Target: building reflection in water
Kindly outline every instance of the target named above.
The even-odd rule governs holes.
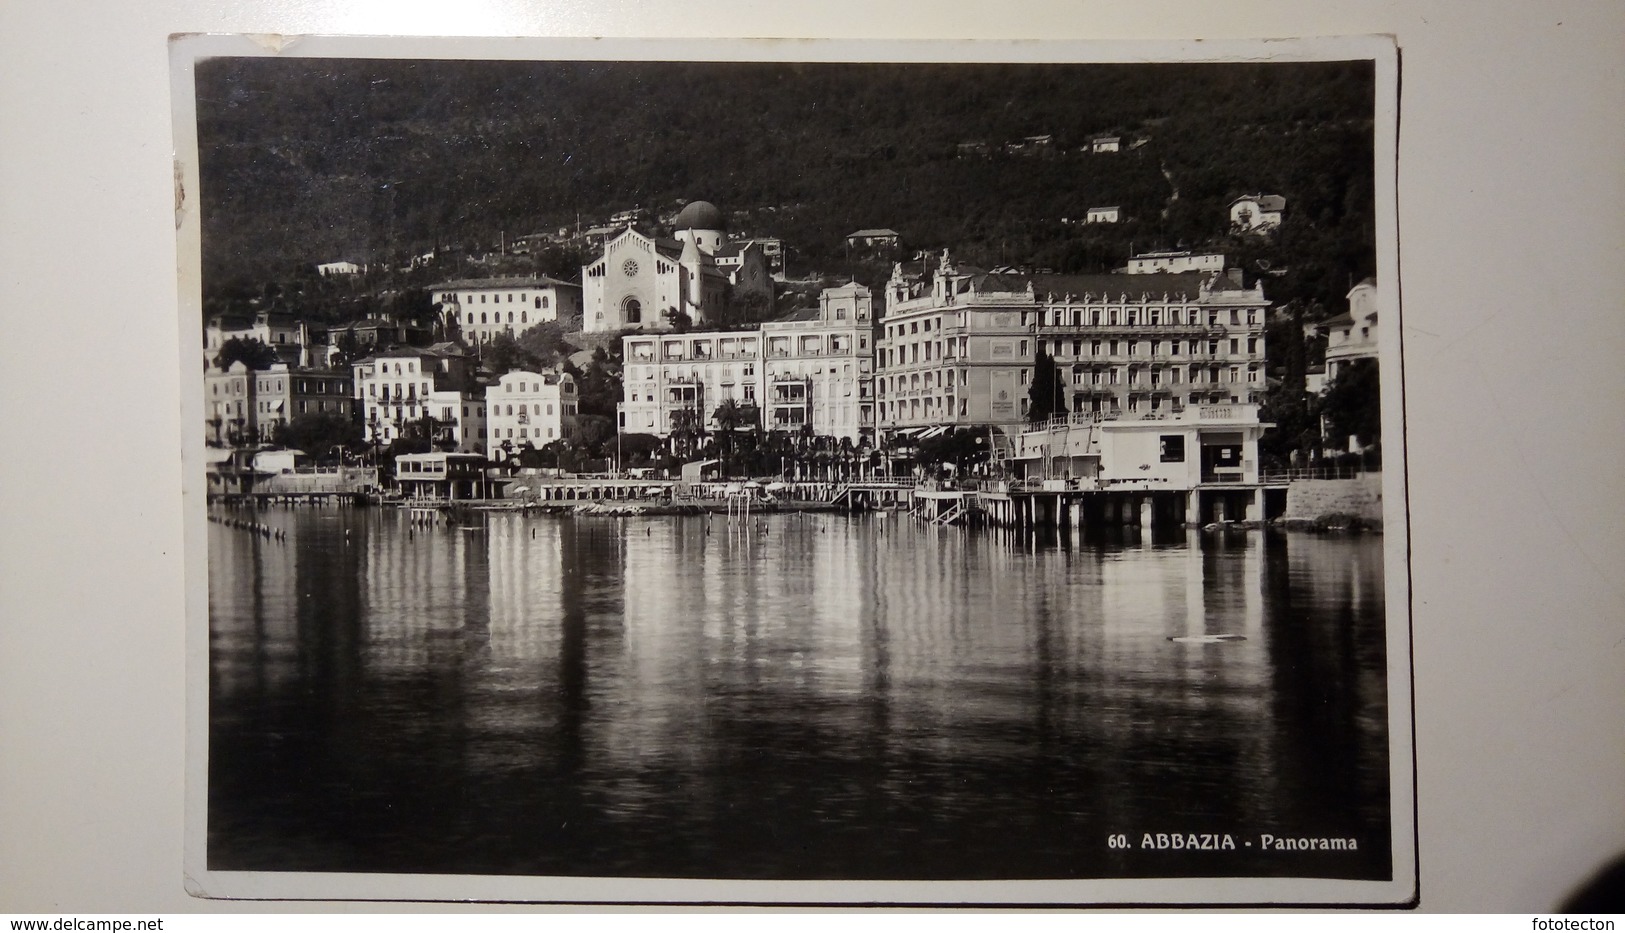
[[[300,766],[332,799],[300,799],[293,824],[351,805],[343,847],[323,828],[306,828],[342,854],[310,844],[290,868],[755,877],[1064,877],[1167,872],[1154,857],[1102,852],[1092,840],[1109,832],[1344,832],[1369,838],[1373,856],[1320,866],[1334,877],[1377,877],[1387,870],[1387,763],[1380,541],[1196,530],[1165,540],[1043,541],[1007,532],[969,532],[893,518],[793,515],[751,518],[567,518],[497,514],[450,526],[414,526],[396,514],[355,513],[325,524],[308,514],[285,514],[295,537],[284,550],[211,526],[213,721],[224,755],[254,756],[230,740],[263,729],[305,729],[315,753]],[[291,847],[256,811],[254,776],[235,771],[230,793],[217,799],[220,851],[251,866]],[[292,696],[298,713],[269,724],[251,708]],[[397,811],[368,821],[353,802],[381,795]],[[1231,861],[1195,873],[1273,870]]]

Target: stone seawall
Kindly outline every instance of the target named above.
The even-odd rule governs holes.
[[[1288,521],[1315,521],[1328,516],[1353,516],[1365,523],[1380,526],[1383,519],[1383,505],[1381,473],[1367,473],[1353,479],[1325,480],[1298,480],[1291,482],[1288,488],[1286,510],[1283,518]]]

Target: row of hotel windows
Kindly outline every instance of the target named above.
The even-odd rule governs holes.
[[[349,399],[328,399],[314,400],[298,399],[293,406],[298,414],[305,414],[313,412],[343,411],[347,410],[350,403]],[[272,414],[276,401],[267,401],[261,400],[258,405],[258,413],[267,415]]]
[[[663,360],[678,361],[690,358],[701,360],[711,359],[713,355],[712,343],[708,341],[686,345],[682,342],[673,341],[663,344]],[[799,346],[799,355],[825,355],[825,335],[814,336],[801,336]],[[732,342],[723,342],[718,352],[724,357],[755,356],[757,351],[755,342],[752,341],[736,347]],[[791,356],[793,344],[791,337],[770,337],[767,354],[771,357]],[[828,354],[842,354],[852,352],[852,337],[847,334],[828,335]],[[638,362],[651,362],[655,359],[653,345],[635,344],[630,349],[630,358]],[[858,335],[858,349],[866,352],[868,345],[867,336]]]
[[[539,439],[555,439],[554,429],[550,427],[545,428],[545,438],[543,427],[536,427],[534,434],[529,434],[527,427],[518,427],[518,439],[526,439],[533,437]],[[499,439],[503,437],[502,429],[498,428],[493,430],[491,437]],[[507,428],[506,433],[506,438],[515,438],[515,432],[513,428]]]
[[[378,439],[385,441],[391,440],[398,435],[390,424],[379,425]],[[451,430],[452,438],[460,443],[464,439],[459,437],[458,426],[454,424],[449,426]],[[486,428],[480,424],[477,433],[478,438],[485,439],[487,435]],[[467,433],[472,437],[474,432],[471,430]]]
[[[1184,372],[1180,367],[1152,368],[1141,366],[1086,370],[1080,367],[1072,369],[1072,385],[1156,385],[1181,383]],[[968,370],[950,370],[943,371],[940,378],[933,372],[905,376],[881,376],[879,382],[882,394],[934,388],[940,385],[950,387],[956,386],[956,371],[958,383],[968,385]],[[1208,367],[1190,366],[1189,383],[1196,384],[1239,383],[1244,379],[1241,367]],[[1249,365],[1245,372],[1245,381],[1254,384],[1260,382],[1261,374],[1257,365]],[[1021,369],[1019,378],[1022,385],[1029,384],[1031,370]]]
[[[741,401],[755,402],[756,396],[756,385],[749,383],[741,385],[742,395],[736,398],[733,393],[734,383],[725,382],[720,385],[720,398]],[[657,395],[652,392],[646,394],[634,391],[630,393],[629,403],[657,402]],[[693,394],[675,388],[669,391],[673,402],[695,401]]]
[[[680,361],[686,359],[705,360],[713,358],[711,346],[708,342],[693,345],[692,351],[686,350],[682,344],[666,344],[664,359]],[[718,351],[723,358],[753,357],[757,356],[757,347],[754,341],[736,347],[730,342],[723,343]],[[638,362],[651,362],[655,360],[654,347],[644,345],[634,345],[631,350],[631,359]]]
[[[385,398],[394,398],[398,399],[403,397],[403,387],[401,383],[394,383],[393,388],[393,395],[391,395],[389,383],[383,385],[384,390],[381,397]],[[368,383],[368,397],[380,397],[377,391],[379,383]],[[415,397],[417,385],[413,384],[405,384],[405,397]],[[430,386],[428,382],[422,382],[422,394],[427,397],[430,393]]]
[[[1228,338],[1227,343],[1222,339],[1194,340],[1185,341],[1185,356],[1201,355],[1205,343],[1206,355],[1215,356],[1227,345],[1229,356],[1241,355],[1243,344],[1243,338]],[[1096,339],[1088,341],[1089,356],[1101,356],[1103,347],[1107,356],[1118,356],[1120,347],[1127,351],[1121,355],[1132,356],[1139,355],[1140,342],[1136,340],[1120,341],[1115,339],[1104,341]],[[1084,341],[1080,339],[1050,341],[1049,352],[1052,357],[1084,357]],[[1245,351],[1247,356],[1256,356],[1258,352],[1258,338],[1249,337],[1245,339]],[[1163,343],[1159,340],[1149,340],[1149,355],[1154,357],[1163,355]],[[1181,342],[1177,340],[1169,340],[1167,355],[1180,355]]]
[[[1046,327],[1089,326],[1172,326],[1201,325],[1220,326],[1226,323],[1232,326],[1255,325],[1259,323],[1260,309],[1205,309],[1193,308],[1186,309],[1170,308],[1165,310],[1160,308],[1091,309],[1071,308],[1031,312],[1034,322]],[[1022,319],[1023,326],[1028,325],[1028,312],[1023,312]]]
[[[770,367],[768,374],[771,379],[803,379],[816,376],[841,376],[850,380],[854,374],[852,363],[846,363],[839,366],[832,364],[826,368],[820,365],[810,367],[800,366]],[[725,384],[730,384],[735,377],[733,366],[723,365],[719,376],[715,369],[707,366],[703,371],[697,366],[689,366],[685,372],[674,368],[665,370],[664,375],[668,380],[703,380],[709,382],[720,380]],[[656,367],[646,367],[641,370],[643,380],[653,382],[656,378]],[[744,378],[755,378],[755,367],[752,363],[742,366],[740,376]],[[625,377],[628,382],[638,379],[638,369],[627,370]]]
[[[515,415],[514,405],[493,405],[490,410],[490,416]],[[577,405],[572,402],[565,402],[560,407],[560,413],[564,415],[573,415],[577,413]],[[441,420],[452,420],[455,409],[450,406],[441,406]],[[543,415],[543,403],[534,403],[532,407],[532,414]],[[462,417],[466,419],[471,417],[471,406],[464,404],[461,408]],[[554,405],[548,402],[545,406],[545,414],[551,416],[554,412]],[[415,414],[416,404],[405,406],[405,414]],[[396,418],[402,417],[403,412],[402,405],[396,407]],[[481,411],[474,411],[472,417],[482,417],[485,413]],[[519,407],[522,413],[525,407],[522,403]],[[426,402],[424,406],[426,411],[430,408]],[[265,410],[262,402],[261,411]]]
[[[1020,312],[1020,326],[1024,328],[1035,325],[1050,327],[1081,326],[1160,326],[1165,324],[1172,326],[1199,325],[1203,323],[1202,309],[1158,308],[1078,308]],[[1219,326],[1226,322],[1233,326],[1259,324],[1259,309],[1211,309],[1206,310],[1206,323],[1210,326]],[[887,325],[886,336],[895,339],[910,334],[931,333],[934,324],[939,332],[945,327],[941,318],[928,318],[923,320]],[[966,326],[962,316],[957,326]]]
[[[394,417],[398,420],[407,419],[413,419],[417,417],[417,403],[409,403],[403,406],[396,404]],[[476,406],[471,415],[471,406],[465,404],[461,406],[461,419],[482,418],[486,415],[484,410]],[[439,419],[443,421],[452,421],[455,416],[456,407],[451,406],[441,406]],[[425,402],[423,406],[425,416],[431,415],[429,403]],[[383,410],[383,414],[387,418],[387,410]],[[375,410],[371,414],[375,415],[379,412]]]
[[[699,367],[690,367],[688,373],[670,372],[666,374],[668,378],[700,378]],[[642,378],[651,381],[656,379],[657,368],[653,366],[642,367]],[[755,374],[755,364],[742,364],[740,375],[746,378],[753,378]],[[721,379],[730,379],[734,377],[733,366],[724,364],[721,369]],[[629,369],[625,376],[629,380],[638,378],[636,369]],[[705,374],[709,377],[712,373],[708,368]]]
[[[511,416],[515,414],[514,406],[510,404],[505,406],[501,405],[493,405],[490,412],[492,417],[506,415]],[[561,405],[561,415],[572,415],[576,413],[576,407],[574,403],[565,403]],[[531,414],[543,415],[543,405],[535,402],[531,407]],[[545,414],[549,416],[554,414],[554,405],[548,402],[545,406]],[[520,403],[519,410],[520,414],[524,414],[526,406]]]
[[[328,380],[298,380],[296,391],[301,394],[328,394]],[[256,391],[260,393],[279,393],[283,391],[283,380],[257,380]],[[246,391],[246,381],[232,380],[226,383],[226,395],[241,395]],[[348,395],[350,390],[341,380],[333,380],[331,394]],[[211,394],[217,396],[221,394],[221,382],[216,381],[211,384]]]
[[[927,341],[880,349],[882,367],[893,367],[928,362],[934,358],[951,359],[956,357],[954,341],[950,338],[945,352],[942,341]],[[1136,340],[1107,340],[1093,339],[1088,342],[1088,357],[1140,356],[1141,342]],[[1085,358],[1083,339],[1048,341],[1051,357]],[[1219,339],[1184,341],[1184,355],[1193,356],[1205,355],[1217,356],[1226,343]],[[1165,356],[1163,340],[1149,340],[1149,357]],[[1227,343],[1229,355],[1241,355],[1243,338],[1229,338]],[[1245,338],[1246,355],[1258,355],[1258,338]],[[958,337],[957,357],[968,357],[968,337]],[[1180,355],[1182,343],[1178,339],[1167,342],[1167,356]],[[1030,347],[1029,340],[1022,339],[1017,356],[1027,358]],[[1040,348],[1046,345],[1039,341]]]
[[[534,308],[541,309],[550,307],[550,297],[546,295],[533,296]],[[475,296],[471,294],[466,294],[464,304],[475,304]],[[502,303],[503,295],[491,294],[492,303]],[[506,293],[506,300],[509,304],[515,301],[515,293]],[[486,303],[487,293],[479,293],[479,303]],[[524,302],[523,295],[519,301]]]
[[[485,324],[489,323],[502,324],[500,311],[495,314],[496,321],[487,321],[487,312],[480,312],[478,324]],[[519,314],[518,324],[528,324],[527,312],[522,310]],[[474,311],[468,311],[467,316],[467,324],[472,325],[476,324]],[[515,324],[515,313],[509,310],[506,324]]]
[[[957,413],[959,417],[969,417],[969,399],[946,398],[925,397],[917,399],[881,402],[881,419],[889,422],[939,418]],[[1187,402],[1176,396],[1151,395],[1146,397],[1130,394],[1124,402],[1114,396],[1096,397],[1077,395],[1072,398],[1072,410],[1110,413],[1126,411],[1132,413],[1147,411],[1154,413],[1167,409],[1176,413],[1182,411]],[[1188,397],[1188,405],[1214,404],[1228,402],[1234,404],[1244,400],[1240,395],[1216,393],[1192,393]],[[1029,400],[1022,398],[1021,405],[1024,415]],[[1250,393],[1245,399],[1249,403],[1256,402],[1256,397]]]
[[[328,380],[319,379],[314,381],[301,379],[297,383],[297,392],[301,394],[329,394],[329,385]],[[280,392],[284,389],[282,379],[276,379],[273,384],[270,380],[259,380],[257,391],[262,392]],[[342,380],[333,380],[331,394],[349,394],[349,388]]]
[[[799,407],[776,409],[772,417],[771,427],[782,428],[801,424],[807,420],[805,405]],[[655,412],[646,411],[642,413],[623,414],[621,429],[630,430],[640,427],[652,431],[656,428],[657,421]],[[849,426],[855,423],[851,404],[838,405],[828,408],[828,426],[834,428]],[[816,423],[824,422],[826,411],[823,405],[816,405],[811,420]],[[675,430],[678,425],[677,412],[667,413],[665,427],[669,430]],[[858,411],[858,420],[865,425],[870,423],[868,408]]]
[[[517,391],[522,394],[531,391],[542,392],[545,388],[547,383],[539,382],[533,384],[525,381],[504,383],[503,391],[510,393]],[[567,394],[573,393],[573,384],[566,382],[561,385],[561,391]],[[534,385],[534,388],[527,388]]]

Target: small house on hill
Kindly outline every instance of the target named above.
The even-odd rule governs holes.
[[[1269,230],[1281,225],[1286,203],[1285,197],[1271,194],[1249,194],[1236,198],[1230,205],[1230,218],[1231,226],[1244,232]]]

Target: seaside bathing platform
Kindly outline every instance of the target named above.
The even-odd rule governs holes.
[[[490,478],[478,495],[382,495],[370,484],[325,484],[293,489],[278,483],[245,492],[210,496],[210,501],[230,505],[396,505],[422,512],[449,507],[567,511],[583,505],[638,506],[651,513],[668,510],[725,511],[748,501],[753,509],[784,511],[899,511],[938,525],[982,524],[1008,528],[1050,528],[1065,530],[1112,526],[1164,527],[1221,523],[1263,523],[1287,514],[1287,480],[1254,484],[1213,484],[1192,489],[1162,488],[1155,483],[1098,484],[1073,480],[1009,481],[986,480],[956,485],[883,479],[851,482],[770,480],[685,482],[681,480],[616,476],[547,476],[524,473]]]

